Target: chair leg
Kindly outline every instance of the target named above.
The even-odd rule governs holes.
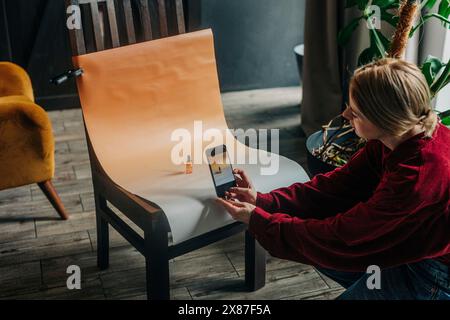
[[[266,270],[266,252],[264,248],[259,244],[249,232],[250,231],[246,230],[245,235],[245,281],[247,288],[251,291],[255,291],[265,286]]]
[[[106,270],[109,266],[109,225],[107,221],[103,216],[105,214],[101,208],[107,205],[106,200],[101,196],[95,193],[96,216],[97,234],[97,264],[100,270]]]
[[[38,183],[38,185],[52,205],[58,213],[63,220],[67,220],[69,217],[69,215],[64,206],[53,185],[51,181],[52,180],[49,180],[44,182]]]
[[[167,232],[160,228],[155,227],[150,231],[145,232],[145,254],[144,254],[146,262],[146,274],[147,296],[148,300],[170,300],[170,280],[169,267],[168,244],[168,237]]]

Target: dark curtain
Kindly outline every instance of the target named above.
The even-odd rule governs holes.
[[[337,35],[341,24],[340,22],[343,10],[342,5],[343,1],[339,0],[306,0],[305,37],[305,48],[303,81],[302,126],[304,130],[308,135],[320,129],[322,124],[326,123],[340,112],[342,105],[342,82],[341,75],[342,55],[339,51],[337,40]]]
[[[322,125],[327,123],[342,112],[348,89],[348,81],[356,67],[358,54],[369,44],[367,28],[363,22],[355,31],[349,43],[343,48],[338,45],[337,40],[339,31],[350,21],[360,13],[349,9],[345,9],[345,0],[306,0],[305,35],[305,53],[304,60],[302,116],[302,127],[308,135],[320,129]]]

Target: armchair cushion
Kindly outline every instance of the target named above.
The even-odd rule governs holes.
[[[54,174],[54,143],[51,123],[46,112],[39,106],[30,101],[29,96],[23,95],[21,96],[14,96],[0,97],[0,178],[0,190],[35,183],[46,181],[52,178]]]
[[[26,71],[19,66],[15,64],[8,62],[0,62],[0,97],[9,96],[22,96],[26,97],[29,101],[34,101],[34,96],[31,81]]]

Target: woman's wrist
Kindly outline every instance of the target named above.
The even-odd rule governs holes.
[[[273,204],[273,197],[269,194],[271,193],[265,193],[257,192],[255,201],[255,205],[264,209],[267,211],[269,211]]]

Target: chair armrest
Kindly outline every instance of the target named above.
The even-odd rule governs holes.
[[[29,76],[26,71],[19,66],[15,64],[8,62],[0,62],[0,97],[8,96],[12,95],[14,96],[18,96],[22,95],[26,97],[31,101],[34,101],[34,97],[32,85],[31,80]]]
[[[30,148],[34,148],[38,155],[43,160],[49,160],[54,161],[54,140],[51,122],[46,112],[41,107],[30,101],[26,101],[23,99],[18,99],[14,100],[9,97],[0,98],[0,129],[3,121],[10,121],[13,127],[17,127],[24,136],[29,134]]]

